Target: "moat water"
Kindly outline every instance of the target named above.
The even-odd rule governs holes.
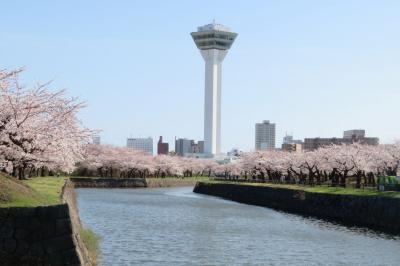
[[[179,188],[139,189],[77,189],[80,216],[83,223],[101,236],[100,253],[100,265],[252,265],[400,265],[400,238],[359,228],[351,228],[315,219],[280,212],[267,208],[241,204],[217,198],[193,193],[191,187]]]

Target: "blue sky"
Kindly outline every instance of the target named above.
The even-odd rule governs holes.
[[[142,137],[163,135],[172,148],[174,136],[200,140],[203,136],[203,111],[204,63],[189,34],[198,27],[214,20],[226,25],[239,34],[223,64],[222,96],[222,147],[225,152],[235,146],[246,151],[254,148],[254,123],[268,119],[277,124],[277,145],[286,132],[293,133],[295,138],[341,136],[344,129],[365,128],[368,136],[378,136],[383,143],[400,138],[400,1],[337,0],[327,1],[120,1],[17,1],[2,2],[0,24],[0,68],[13,68],[25,66],[27,71],[23,76],[25,84],[53,80],[52,88],[67,88],[70,95],[79,96],[89,106],[79,114],[85,126],[102,130],[102,142],[125,146],[127,136]]]

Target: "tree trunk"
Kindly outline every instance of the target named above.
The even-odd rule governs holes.
[[[362,175],[361,171],[357,171],[356,176],[356,188],[361,188],[361,179]]]
[[[344,172],[343,170],[343,173],[340,177],[340,186],[344,188],[346,187],[346,182],[348,171],[349,170],[345,170]]]
[[[368,185],[367,177],[365,172],[363,170],[363,175],[362,173],[364,183],[364,187]]]
[[[26,180],[25,173],[25,168],[21,167],[20,166],[18,171],[19,179],[20,180]]]
[[[17,177],[17,168],[13,166],[12,175],[13,177]]]

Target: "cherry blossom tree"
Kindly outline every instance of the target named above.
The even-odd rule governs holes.
[[[362,180],[366,186],[375,186],[377,177],[381,175],[395,175],[399,166],[400,156],[400,144],[397,142],[393,144],[373,146],[356,143],[349,145],[335,145],[323,147],[317,150],[301,153],[293,153],[278,151],[257,151],[243,154],[239,159],[239,163],[243,177],[245,178],[249,175],[256,179],[263,181],[296,183],[307,184],[330,184],[334,186],[346,186],[349,178],[355,181],[355,188],[361,187]]]
[[[334,145],[303,153],[293,153],[282,151],[258,151],[241,154],[238,160],[228,163],[219,163],[210,159],[200,159],[161,155],[154,157],[142,152],[129,149],[103,145],[88,145],[85,160],[80,164],[101,176],[111,176],[119,171],[121,177],[143,177],[154,176],[154,177],[203,175],[221,177],[229,179],[242,177],[246,179],[250,177],[255,180],[273,182],[296,183],[314,185],[327,184],[345,187],[349,179],[354,180],[357,188],[361,187],[362,179],[365,185],[375,185],[376,176],[392,173],[398,166],[400,155],[399,144],[371,146],[356,143],[351,145]]]
[[[0,159],[8,165],[2,168],[23,179],[28,170],[30,176],[34,170],[46,168],[53,170],[69,172],[73,170],[75,162],[82,159],[82,148],[89,140],[93,132],[82,127],[77,117],[77,112],[85,106],[75,98],[66,97],[65,91],[51,91],[46,84],[38,85],[31,89],[21,86],[18,81],[19,71],[10,72],[0,71]]]

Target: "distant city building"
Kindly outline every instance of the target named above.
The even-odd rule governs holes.
[[[379,145],[379,138],[373,137],[365,137],[365,130],[349,130],[344,132],[344,138],[305,138],[304,143],[304,150],[309,151],[317,149],[321,147],[334,144],[335,145],[346,144],[359,143],[365,145]]]
[[[195,143],[194,140],[191,144],[191,153],[200,153],[199,151],[199,147],[198,143]]]
[[[300,153],[303,151],[303,145],[299,143],[283,143],[282,146],[282,150],[285,151]]]
[[[293,139],[293,136],[291,135],[285,135],[283,138],[283,144],[301,144],[304,142],[301,140],[297,140]]]
[[[163,140],[162,136],[161,135],[157,144],[157,153],[158,155],[162,154],[167,155],[169,151],[169,145],[168,143],[164,143]]]
[[[188,139],[184,138],[179,138],[175,140],[175,150],[176,154],[181,156],[199,158],[199,155],[201,158],[201,154],[204,154],[204,141],[198,141],[197,143],[193,140]]]
[[[289,144],[292,143],[293,139],[293,136],[289,135],[285,135],[283,138],[283,142],[281,143],[285,144]]]
[[[198,141],[198,147],[199,153],[202,153],[203,155],[204,151],[204,141]]]
[[[258,150],[266,150],[275,149],[275,125],[274,123],[270,123],[269,120],[265,120],[261,123],[256,123],[255,128],[255,149]]]
[[[128,138],[127,141],[127,147],[132,149],[144,151],[150,154],[151,155],[153,155],[153,140],[150,136],[149,138]]]
[[[303,149],[303,141],[294,139],[292,135],[288,135],[286,134],[283,138],[283,142],[281,146],[281,149],[285,151],[294,152],[299,152],[301,153]]]
[[[231,151],[227,152],[227,156],[233,157],[237,157],[242,153],[239,149],[235,148],[234,147]]]
[[[182,156],[187,153],[192,153],[192,145],[194,142],[195,141],[184,138],[179,138],[175,140],[175,153],[178,155]]]
[[[101,143],[101,137],[98,135],[94,135],[92,138],[92,143],[96,145],[100,145]]]
[[[343,138],[364,138],[365,136],[365,130],[361,129],[355,129],[351,130],[347,130],[343,132]]]

